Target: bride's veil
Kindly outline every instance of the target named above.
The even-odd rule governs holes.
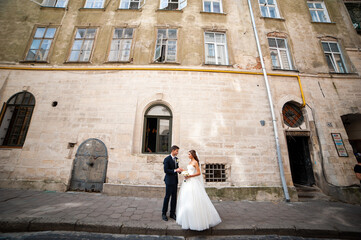
[[[204,188],[204,181],[201,167],[200,160],[198,153],[196,151],[196,155],[199,161],[198,160],[200,172],[200,180]]]

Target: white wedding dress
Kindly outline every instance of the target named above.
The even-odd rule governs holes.
[[[203,179],[202,175],[194,177],[188,178],[182,185],[180,189],[178,198],[177,202],[176,215],[177,216],[176,221],[184,229],[188,229],[200,231],[207,229],[214,226],[218,224],[222,221],[219,215],[208,196],[204,188]],[[191,165],[187,165],[187,169],[190,175],[197,173],[195,167]]]

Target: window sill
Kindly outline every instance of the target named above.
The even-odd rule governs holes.
[[[276,68],[272,68],[272,71],[279,71],[294,72],[298,72],[299,74],[299,70],[295,69],[284,69]]]
[[[281,21],[285,21],[285,19],[283,18],[277,17],[279,18],[268,17],[264,17],[262,16],[259,18],[264,19],[271,19]]]
[[[82,62],[78,61],[65,61],[64,64],[92,64],[92,62],[90,61],[86,61]]]
[[[329,72],[330,75],[335,75],[342,76],[343,75],[348,76],[353,75],[358,76],[358,73],[352,73],[354,72],[350,73],[346,73],[334,72]]]
[[[227,13],[222,13],[212,12],[200,11],[201,14],[205,14],[216,15],[227,15]]]
[[[40,9],[55,9],[68,10],[68,8],[66,7],[59,7],[45,6],[40,6]]]
[[[105,11],[105,8],[79,8],[79,11],[93,11],[91,10],[96,11]]]
[[[0,146],[0,149],[22,149],[22,146]]]
[[[165,155],[169,155],[171,153],[163,153],[149,152],[143,152],[140,154],[149,155],[161,155],[161,156]]]
[[[107,61],[103,63],[105,64],[129,64],[134,63],[130,60],[128,61]]]
[[[233,65],[227,64],[229,65],[216,64],[204,63],[201,65],[206,66],[210,66],[225,67],[233,67]]]
[[[142,8],[136,9],[123,9],[119,8],[115,10],[118,11],[125,11],[138,12],[142,12]]]
[[[19,63],[32,64],[37,64],[35,63],[44,64],[49,64],[49,62],[47,61],[33,61],[21,60],[23,61],[19,61]]]
[[[336,25],[336,22],[319,22],[311,21],[311,23],[316,24],[327,24]]]
[[[182,14],[183,10],[182,9],[180,10],[176,10],[178,9],[174,10],[162,9],[157,9],[156,12],[181,12]]]
[[[176,62],[151,62],[151,64],[170,64],[175,65],[179,65],[182,63]]]

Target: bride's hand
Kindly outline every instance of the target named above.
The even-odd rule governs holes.
[[[185,176],[185,180],[186,179],[190,178],[190,176]]]

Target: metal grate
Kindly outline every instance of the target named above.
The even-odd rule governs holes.
[[[282,110],[284,123],[288,126],[291,127],[299,127],[304,121],[304,117],[301,108],[296,105],[292,103],[289,102],[285,104]]]
[[[225,182],[226,180],[225,165],[223,164],[206,164],[206,169],[205,167],[206,172],[205,174],[206,178],[206,182]]]

